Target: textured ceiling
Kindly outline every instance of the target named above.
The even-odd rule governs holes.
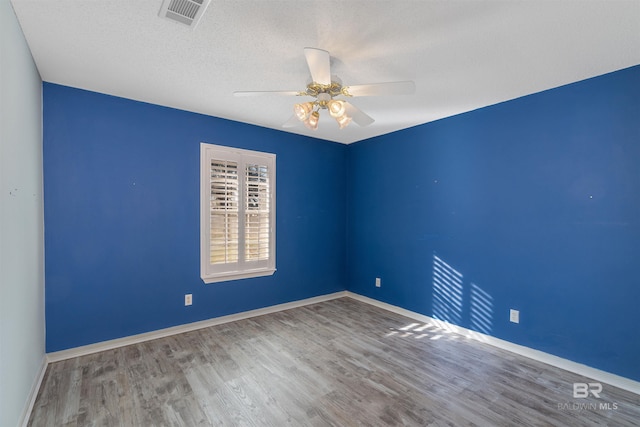
[[[427,1],[213,0],[196,29],[157,16],[163,0],[11,0],[43,81],[51,82],[344,143],[350,143],[606,73],[640,64],[640,1],[474,1],[438,0]],[[232,96],[235,90],[303,90],[310,79],[302,48],[309,46],[330,51],[332,71],[347,85],[406,80],[416,81],[416,95],[352,98],[351,102],[376,120],[366,128],[353,123],[342,131],[323,110],[317,132],[300,125],[286,130],[281,125],[291,117],[293,104],[307,98],[274,96],[252,98]]]

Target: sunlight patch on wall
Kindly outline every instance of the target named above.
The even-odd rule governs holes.
[[[485,334],[491,334],[493,325],[493,297],[480,286],[473,282],[465,281],[464,275],[440,257],[434,254],[433,261],[432,315],[436,319],[456,325],[468,324],[469,329]]]
[[[462,320],[463,304],[463,275],[436,255],[434,255],[433,272],[433,314],[434,318],[456,324],[460,324]]]
[[[471,293],[470,316],[470,327],[474,330],[486,334],[490,334],[492,330],[493,299],[491,295],[475,284],[471,282]]]

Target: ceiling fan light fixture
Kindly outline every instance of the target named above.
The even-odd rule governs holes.
[[[352,120],[353,119],[345,114],[343,114],[335,119],[338,122],[340,130],[341,129],[342,129],[349,125],[351,122]]]
[[[317,130],[318,126],[319,116],[319,112],[314,110],[304,122],[305,125],[308,129],[313,130]]]
[[[309,102],[304,103],[294,104],[294,112],[296,116],[299,120],[304,122],[308,119],[313,108],[313,103]]]
[[[328,109],[331,116],[336,119],[343,116],[345,113],[346,109],[343,101],[336,100],[332,100],[327,103],[327,105]]]

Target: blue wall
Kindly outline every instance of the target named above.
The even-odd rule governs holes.
[[[348,241],[349,271],[348,290],[613,373],[640,381],[640,276],[640,66],[602,76],[351,145],[348,154]],[[509,323],[509,308],[520,309],[520,324]],[[382,277],[382,288],[374,288],[375,277]]]
[[[44,157],[47,351],[54,351],[347,289],[370,297],[640,381],[640,309],[640,129],[640,66],[632,68],[347,146],[51,84],[44,83]],[[199,277],[199,145],[201,141],[277,153],[277,273],[270,277],[204,285]],[[509,308],[521,311],[521,324],[509,323]],[[183,307],[183,294],[193,292],[194,306]],[[375,277],[382,277],[382,288],[374,288]]]
[[[44,151],[47,351],[50,352],[338,291],[346,289],[345,221],[346,203],[345,194],[346,146],[224,120],[51,84],[44,82]],[[277,157],[277,273],[268,277],[205,285],[199,277],[199,159],[200,141],[274,153]],[[184,307],[185,293],[193,293],[193,306]]]

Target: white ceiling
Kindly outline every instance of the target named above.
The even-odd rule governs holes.
[[[354,142],[602,74],[640,64],[640,0],[544,1],[369,0],[365,1],[278,0],[213,0],[196,29],[157,16],[163,0],[11,0],[43,81],[50,82],[282,130],[282,124],[291,117],[293,104],[307,98],[274,96],[252,98],[232,96],[237,90],[305,90],[309,75],[302,48],[315,47],[330,51],[332,71],[347,85],[406,80],[416,81],[416,95],[353,98],[349,101],[377,120],[366,128],[353,123],[343,131],[323,110],[317,132],[300,125],[286,131],[344,143]]]

